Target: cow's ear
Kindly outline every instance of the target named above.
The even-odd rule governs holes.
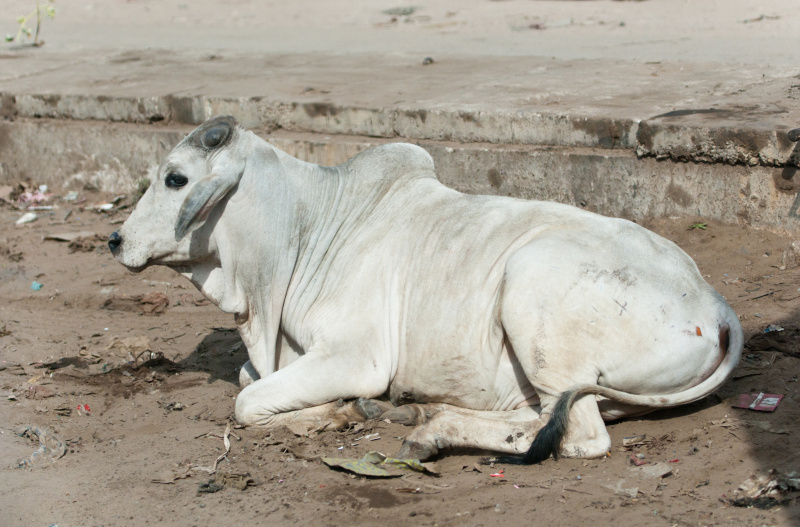
[[[175,227],[175,240],[179,241],[196,229],[203,225],[212,209],[238,184],[241,174],[219,175],[212,173],[197,182],[190,190],[180,208]]]

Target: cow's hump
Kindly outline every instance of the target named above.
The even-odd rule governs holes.
[[[349,171],[353,176],[364,179],[395,180],[403,178],[414,178],[425,177],[436,178],[434,170],[434,161],[427,151],[416,145],[405,143],[392,143],[373,148],[356,155],[345,163]]]

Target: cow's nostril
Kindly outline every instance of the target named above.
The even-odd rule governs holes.
[[[108,241],[108,246],[112,254],[116,254],[119,250],[120,246],[122,243],[122,238],[116,230],[109,236]]]

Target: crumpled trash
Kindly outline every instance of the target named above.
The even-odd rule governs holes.
[[[439,475],[432,463],[423,463],[416,459],[403,459],[391,458],[379,452],[371,451],[366,454],[360,459],[333,458],[323,457],[321,461],[332,468],[339,468],[360,475],[372,477],[400,477],[410,470],[433,475]]]
[[[31,425],[27,425],[17,428],[13,431],[20,437],[26,437],[32,440],[38,440],[41,446],[35,450],[28,459],[22,459],[18,461],[15,468],[20,468],[40,466],[52,463],[66,454],[66,445],[61,441],[48,429]]]
[[[145,335],[140,336],[121,338],[114,337],[107,347],[107,351],[117,356],[125,358],[128,362],[137,362],[140,357],[149,351],[152,355],[152,350],[149,337]]]
[[[159,292],[152,292],[143,295],[140,300],[142,308],[143,314],[148,315],[159,315],[164,313],[169,304],[169,300],[166,294]]]
[[[39,291],[43,288],[43,284],[40,283],[36,281],[33,281],[30,287],[31,290],[34,291]]]
[[[724,499],[723,502],[738,507],[754,507],[762,509],[768,509],[780,505],[786,501],[785,496],[790,493],[800,491],[800,475],[796,472],[783,474],[773,468],[766,475],[757,477],[753,475],[740,485],[735,492],[739,497],[732,499]]]

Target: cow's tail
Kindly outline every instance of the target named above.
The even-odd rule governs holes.
[[[636,395],[592,384],[574,386],[561,394],[552,411],[549,420],[536,436],[530,448],[523,457],[501,457],[498,462],[520,464],[533,464],[538,463],[552,456],[557,459],[567,432],[570,409],[576,400],[585,395],[600,395],[614,401],[630,405],[657,408],[664,408],[678,406],[696,401],[710,394],[722,384],[737,365],[743,349],[743,335],[737,318],[734,314],[728,321],[720,326],[719,337],[720,348],[725,355],[716,369],[710,376],[695,386],[678,393],[663,395]]]

